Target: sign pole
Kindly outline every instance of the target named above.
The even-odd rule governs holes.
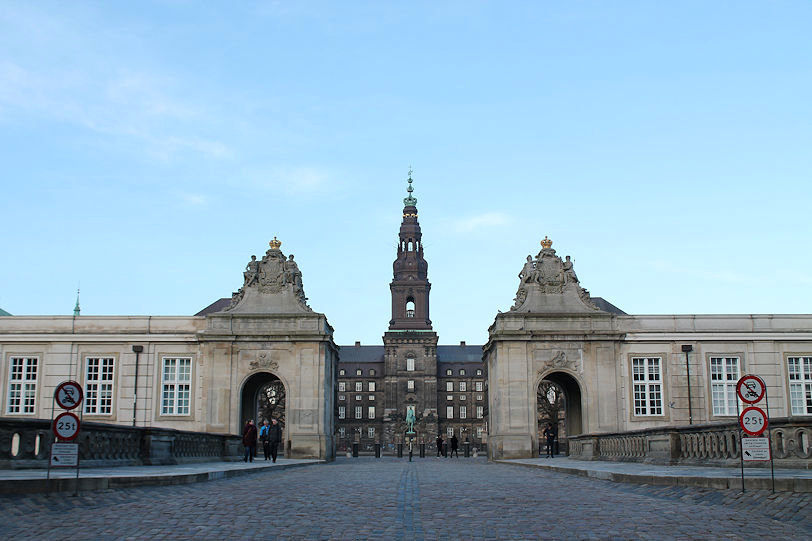
[[[50,456],[51,452],[49,449],[49,455],[46,479],[49,491],[50,493],[50,482],[51,460]],[[55,411],[56,393],[55,393],[52,399],[52,407],[51,420],[50,425],[53,426],[54,416]]]
[[[744,493],[745,491],[744,476],[744,452],[742,438],[743,440],[744,435],[743,431],[740,426],[739,432],[740,448],[740,457],[741,479],[741,492]],[[739,400],[737,395],[736,399],[737,417],[740,418]]]
[[[774,461],[772,449],[771,428],[768,423],[767,430],[767,435],[769,451],[770,455],[771,477],[771,483],[772,493],[775,493]],[[769,404],[767,388],[766,384],[761,377],[762,383],[765,391],[764,395],[767,416],[768,420],[770,416],[769,409]]]

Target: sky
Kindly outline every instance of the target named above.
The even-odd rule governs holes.
[[[800,1],[572,2],[192,2],[34,2],[2,0],[0,10],[0,307],[15,315],[70,315],[80,286],[82,315],[191,315],[240,287],[251,254],[263,255],[275,235],[298,261],[310,306],[329,318],[337,344],[380,344],[391,314],[389,289],[408,172],[411,166],[431,289],[431,319],[442,344],[483,344],[496,314],[511,307],[524,261],[547,235],[560,256],[571,255],[582,286],[631,314],[715,314],[812,313],[812,32],[812,3]]]

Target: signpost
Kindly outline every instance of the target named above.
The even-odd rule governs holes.
[[[741,475],[742,479],[742,492],[744,492],[744,462],[770,461],[772,485],[772,492],[775,493],[774,470],[774,464],[771,452],[769,426],[769,404],[767,396],[767,388],[763,379],[754,375],[745,375],[738,380],[736,389],[739,400],[749,405],[743,410],[739,416],[740,427],[743,432],[751,437],[740,436]],[[755,405],[763,400],[765,403],[766,411]],[[767,437],[759,437],[767,430]],[[737,399],[736,403],[738,412],[739,403]]]
[[[78,467],[78,457],[79,445],[75,443],[53,443],[51,448],[50,465],[52,467]]]
[[[754,404],[760,401],[764,398],[766,391],[766,387],[763,382],[759,377],[752,375],[746,375],[739,379],[736,387],[739,398],[744,402],[748,404]]]
[[[751,438],[742,438],[742,455],[744,461],[769,461],[771,458],[769,439],[765,437],[755,437]]]
[[[51,452],[48,464],[47,479],[50,480],[50,473],[51,467],[76,467],[76,482],[74,496],[78,495],[79,461],[79,444],[71,442],[77,438],[81,427],[81,421],[78,416],[70,411],[80,406],[83,400],[83,391],[81,385],[74,381],[65,381],[57,386],[53,395],[52,412],[52,431],[55,436],[55,441],[51,446]],[[55,409],[54,404],[65,410],[54,419]]]
[[[760,436],[768,426],[768,422],[766,413],[762,409],[752,406],[745,409],[740,416],[740,425],[743,431],[752,436]]]
[[[58,386],[55,392],[55,399],[60,408],[67,410],[71,410],[77,407],[83,401],[83,392],[81,387],[77,382],[71,381],[66,381]]]
[[[65,441],[73,441],[78,435],[80,427],[80,422],[78,417],[74,414],[70,412],[62,412],[53,422],[52,429],[56,437]]]

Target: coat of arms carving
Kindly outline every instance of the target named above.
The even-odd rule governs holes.
[[[257,354],[256,360],[250,362],[249,367],[253,370],[262,368],[267,369],[274,370],[278,369],[278,362],[273,360],[269,352],[262,351]]]

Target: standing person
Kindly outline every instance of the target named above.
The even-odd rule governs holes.
[[[278,446],[282,439],[282,429],[276,418],[272,418],[270,427],[268,433],[270,452],[273,462],[275,463],[277,458]]]
[[[259,432],[259,437],[263,444],[264,460],[269,460],[271,455],[270,452],[269,427],[270,429],[269,420],[265,419],[261,428]]]
[[[444,442],[441,434],[438,434],[437,441],[436,439],[437,451],[437,456],[440,457],[440,456],[444,456],[443,449],[443,444]]]
[[[456,453],[456,456],[459,457],[458,452],[458,440],[456,436],[457,435],[452,435],[451,442],[451,450],[449,456],[450,457]]]
[[[552,423],[548,423],[546,427],[543,432],[543,435],[546,439],[546,458],[553,458],[553,452],[555,437],[555,431],[553,428]]]
[[[245,448],[245,453],[244,462],[253,462],[253,457],[256,451],[257,437],[257,430],[255,425],[253,419],[249,419],[243,430],[243,444]]]

